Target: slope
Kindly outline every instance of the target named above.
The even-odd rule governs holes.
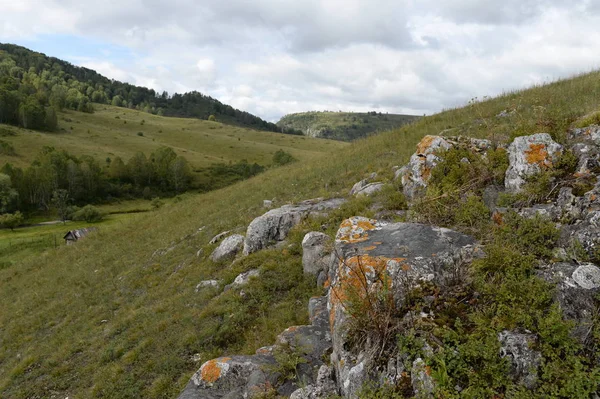
[[[320,112],[313,111],[286,115],[276,124],[286,132],[292,132],[301,131],[304,135],[312,137],[319,137],[346,141],[350,141],[376,133],[393,129],[398,128],[419,118],[418,116],[393,114],[385,114],[374,112],[363,113],[333,112],[326,111]]]
[[[201,195],[161,209],[150,218],[140,216],[120,225],[102,231],[76,246],[46,252],[37,259],[0,270],[0,301],[4,304],[0,313],[0,396],[14,398],[58,396],[83,397],[155,398],[176,396],[202,361],[222,354],[238,352],[251,353],[260,346],[270,344],[283,328],[306,321],[305,303],[316,290],[303,280],[298,245],[304,233],[322,225],[302,225],[291,235],[289,247],[257,252],[231,265],[212,263],[206,256],[214,247],[207,243],[213,235],[224,230],[243,231],[252,218],[262,213],[262,199],[277,198],[277,204],[320,196],[346,195],[350,187],[368,172],[377,171],[381,177],[392,180],[392,166],[405,163],[421,137],[450,129],[456,134],[498,139],[544,131],[558,137],[578,117],[599,108],[600,72],[590,74],[521,92],[510,93],[498,98],[423,118],[409,126],[355,142],[324,157],[269,171],[264,174],[221,190]],[[227,284],[240,272],[262,266],[267,273],[250,286],[246,298],[214,291],[196,293],[194,289],[199,281],[210,278],[222,279]],[[371,216],[367,200],[354,200],[323,223],[330,233],[342,218],[357,214]],[[515,111],[511,119],[495,116],[507,109]]]
[[[341,144],[335,141],[319,140],[256,130],[228,125],[222,123],[186,118],[163,117],[125,108],[96,104],[94,114],[67,110],[59,113],[60,132],[41,132],[0,124],[0,140],[13,148],[15,152],[10,155],[0,152],[0,165],[9,162],[17,166],[28,166],[44,146],[50,146],[67,151],[78,156],[89,155],[101,161],[118,156],[126,160],[139,151],[149,154],[161,146],[167,146],[186,158],[194,168],[204,167],[216,163],[236,162],[243,159],[263,165],[270,164],[274,153],[280,149],[290,153],[299,160],[309,160],[324,152],[328,152],[340,148]]]

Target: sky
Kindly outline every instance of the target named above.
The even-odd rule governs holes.
[[[600,0],[194,0],[102,0],[0,0],[0,42],[17,44],[93,69],[110,78],[173,93],[196,90],[271,121],[277,121],[283,114],[313,110],[372,111],[423,115],[462,105],[474,98],[482,98],[600,68]]]

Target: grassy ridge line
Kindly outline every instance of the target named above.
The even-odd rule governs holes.
[[[21,167],[30,164],[43,146],[53,146],[58,149],[64,149],[76,155],[89,155],[101,161],[118,156],[126,161],[139,150],[147,154],[162,146],[170,146],[180,155],[186,157],[193,167],[201,167],[220,162],[228,163],[246,159],[251,163],[256,162],[262,165],[270,165],[272,156],[279,149],[289,152],[296,158],[302,160],[309,160],[326,151],[341,148],[343,143],[327,140],[315,140],[308,138],[261,131],[227,125],[221,123],[187,118],[163,117],[124,108],[95,104],[96,112],[92,114],[70,111],[60,112],[59,117],[59,127],[64,130],[54,133],[32,131],[5,125],[0,126],[18,134],[0,137],[0,140],[10,143],[15,149],[17,156],[0,155],[0,165],[9,162]]]
[[[251,349],[272,342],[275,334],[305,316],[305,303],[275,298],[270,303],[275,312],[265,311],[243,335],[243,340],[218,351],[204,349],[199,338],[212,332],[214,320],[211,316],[221,308],[231,310],[232,318],[243,317],[225,304],[193,292],[197,281],[213,277],[231,279],[238,270],[210,263],[205,257],[195,258],[196,251],[203,247],[208,255],[210,248],[205,245],[212,235],[227,229],[243,231],[252,218],[262,213],[261,204],[264,198],[277,198],[279,203],[315,197],[345,194],[352,184],[369,172],[378,171],[384,177],[391,177],[391,166],[404,164],[422,136],[453,128],[455,133],[483,137],[509,137],[517,128],[528,132],[560,130],[559,126],[576,117],[597,109],[600,96],[600,74],[594,73],[527,91],[507,94],[498,98],[428,117],[402,129],[356,142],[325,158],[280,168],[227,188],[188,199],[155,212],[152,218],[136,217],[135,221],[102,231],[82,245],[48,252],[38,258],[0,271],[0,300],[4,304],[0,313],[0,396],[14,398],[43,396],[51,392],[67,393],[73,397],[174,397],[199,365],[188,359],[192,353],[200,352],[203,360],[219,354]],[[247,262],[260,264],[283,254],[275,250],[248,256]],[[512,120],[495,117],[501,110],[518,109]],[[159,249],[170,249],[175,242],[179,244],[162,256],[151,256]],[[296,255],[281,260],[300,267]]]

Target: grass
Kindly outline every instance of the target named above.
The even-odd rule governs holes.
[[[264,212],[262,200],[276,198],[275,205],[316,197],[345,195],[353,184],[372,171],[389,175],[392,166],[405,163],[422,136],[452,129],[453,134],[466,134],[498,140],[514,135],[548,131],[561,140],[564,126],[598,108],[600,99],[600,73],[594,73],[503,96],[423,118],[409,126],[340,147],[331,146],[327,157],[302,156],[302,150],[290,151],[300,162],[278,168],[223,189],[200,195],[191,195],[150,214],[133,215],[70,247],[61,247],[21,261],[0,270],[0,397],[17,398],[60,396],[95,398],[155,398],[176,397],[200,363],[192,361],[193,354],[199,353],[203,361],[218,355],[239,352],[248,353],[260,346],[271,344],[275,335],[290,325],[306,321],[306,300],[316,292],[302,279],[299,243],[304,233],[318,226],[300,226],[292,235],[289,248],[258,252],[233,265],[212,263],[208,258],[212,249],[208,242],[213,235],[225,230],[244,231],[251,219]],[[264,274],[249,286],[247,300],[240,299],[233,291],[219,296],[215,290],[194,292],[199,281],[214,278],[230,283],[238,272],[259,266]],[[164,137],[148,128],[162,119],[118,109],[120,116],[134,126],[119,151],[128,151],[125,142]],[[115,109],[109,107],[90,116],[72,116],[83,120],[74,126],[74,134],[86,131],[83,119],[99,118],[94,126],[104,122],[116,129]],[[347,206],[333,216],[337,219],[354,214],[361,207]],[[495,118],[504,108],[516,111],[508,118]],[[145,126],[130,122],[134,118],[146,119]],[[14,144],[17,152],[23,154],[25,147]],[[181,137],[179,148],[185,148],[185,138]],[[207,122],[180,120],[182,124]],[[336,230],[332,219],[328,231]],[[143,128],[144,138],[135,134]],[[101,148],[101,134],[95,147]],[[81,151],[95,151],[82,145]]]
[[[95,104],[96,113],[92,114],[71,111],[59,112],[59,132],[40,132],[2,125],[2,140],[4,147],[14,149],[15,155],[10,155],[11,151],[0,151],[0,165],[9,162],[21,167],[29,165],[44,146],[52,146],[58,149],[63,149],[76,155],[89,155],[103,162],[107,158],[121,157],[125,162],[138,151],[149,154],[161,146],[169,146],[179,155],[185,156],[194,168],[206,167],[211,164],[235,162],[244,159],[264,165],[269,165],[275,152],[280,149],[290,153],[296,158],[302,160],[311,160],[326,152],[334,151],[344,146],[343,143],[326,140],[315,140],[309,138],[254,130],[197,119],[162,117],[139,111],[105,105]]]

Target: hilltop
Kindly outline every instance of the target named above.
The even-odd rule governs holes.
[[[598,255],[589,252],[590,244],[599,245],[597,236],[583,236],[581,247],[558,243],[557,227],[576,230],[582,223],[590,233],[590,221],[573,215],[558,221],[512,214],[493,220],[482,194],[489,185],[503,187],[509,159],[502,149],[519,137],[541,133],[570,151],[572,143],[568,137],[572,127],[599,123],[600,73],[593,73],[424,117],[407,126],[358,141],[322,156],[275,169],[223,189],[186,198],[145,215],[136,216],[92,235],[71,247],[62,246],[0,270],[1,331],[0,396],[12,398],[48,397],[131,398],[177,397],[200,366],[205,364],[195,381],[218,390],[222,371],[241,364],[233,355],[261,353],[266,359],[273,350],[278,376],[270,387],[286,382],[292,390],[307,385],[297,375],[307,375],[305,349],[280,340],[300,329],[287,327],[310,324],[307,307],[310,298],[328,292],[303,270],[304,235],[317,231],[334,240],[341,226],[357,240],[368,238],[360,235],[380,227],[363,249],[381,244],[382,220],[397,229],[397,222],[409,222],[415,237],[422,237],[415,224],[459,241],[446,265],[461,266],[447,276],[459,284],[441,288],[425,273],[416,289],[407,291],[400,322],[388,330],[386,321],[398,322],[398,310],[385,301],[369,308],[349,307],[348,320],[355,320],[352,338],[334,350],[349,356],[333,359],[327,354],[318,360],[347,373],[338,383],[348,381],[345,392],[359,392],[355,383],[372,380],[359,394],[365,398],[399,398],[434,393],[439,397],[531,397],[590,398],[598,389],[598,325],[591,312],[585,331],[590,340],[581,344],[571,318],[597,306],[596,282],[577,279],[556,285],[539,277],[557,270],[578,271],[580,265],[598,264]],[[211,239],[219,233],[248,235],[254,219],[266,213],[263,200],[272,200],[275,208],[317,197],[344,199],[344,204],[314,218],[289,218],[297,223],[279,244],[214,262],[210,256],[219,244]],[[504,197],[506,209],[540,209],[534,205],[556,205],[556,182],[572,191],[566,205],[597,197],[594,185],[573,176],[579,159],[570,156],[549,162],[538,142],[530,157],[548,172],[529,182],[525,195]],[[400,180],[411,158],[432,161],[446,160],[434,168],[419,170],[422,176],[432,177],[419,202],[414,202]],[[460,143],[449,136],[489,139],[486,156],[459,146],[450,152],[427,152],[446,141]],[[556,295],[575,288],[580,307],[565,315]],[[335,328],[319,330],[338,335],[343,301],[352,297],[341,295],[332,318],[321,320]],[[355,363],[355,356],[374,342],[383,344],[363,357],[381,353],[376,362]],[[489,256],[471,262],[472,251],[457,252],[477,242]],[[379,182],[379,190],[368,196],[349,195],[351,188],[362,179],[355,192]],[[384,277],[376,292],[372,300],[388,299]],[[233,284],[255,271],[243,289]],[[512,372],[512,358],[524,360]],[[379,325],[384,334],[368,336]],[[359,277],[349,282],[359,287],[364,280]],[[446,258],[440,256],[432,265],[441,266]],[[412,263],[398,269],[409,274]],[[278,397],[271,389],[263,397]],[[448,251],[450,239],[439,247]],[[429,251],[427,261],[438,257]]]
[[[375,133],[395,129],[418,119],[418,116],[370,112],[365,113],[318,111],[297,113],[285,115],[276,123],[285,132],[293,132],[300,131],[306,136],[332,139],[336,140],[349,141],[368,136]]]

